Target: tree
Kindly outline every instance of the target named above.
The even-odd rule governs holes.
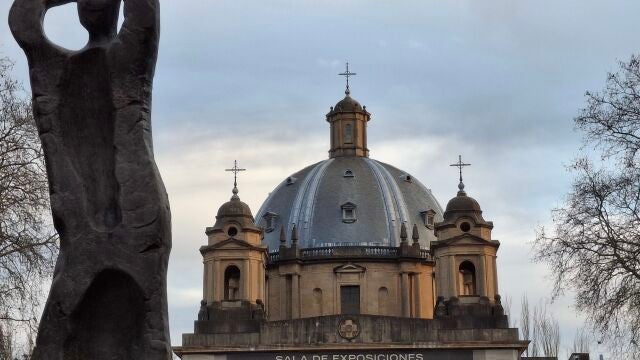
[[[576,331],[571,349],[571,353],[590,353],[590,347],[591,337],[587,329],[581,327]]]
[[[610,343],[623,342],[629,354],[640,354],[640,281],[640,164],[639,160],[640,140],[640,57],[634,54],[628,62],[620,62],[618,72],[608,74],[605,88],[598,92],[586,92],[586,105],[574,120],[577,130],[581,131],[584,137],[583,154],[569,167],[575,176],[572,186],[563,205],[552,211],[553,228],[550,232],[543,228],[539,230],[534,245],[535,259],[548,264],[553,270],[554,294],[558,295],[566,289],[575,291],[577,309],[585,313],[591,326],[601,334]]]
[[[547,303],[541,303],[534,308],[533,317],[533,325],[534,337],[537,341],[536,347],[540,352],[540,354],[546,357],[557,357],[559,352],[560,344],[560,330],[559,323],[552,313],[550,313]]]
[[[41,283],[50,276],[57,251],[57,236],[49,221],[49,197],[47,179],[39,137],[32,114],[30,101],[21,96],[22,90],[19,84],[11,75],[12,64],[7,58],[0,58],[0,327],[3,331],[2,339],[15,338],[13,334],[7,334],[7,329],[34,328],[42,296]]]
[[[517,327],[517,321],[514,321],[513,317],[512,316],[512,298],[510,295],[506,295],[503,299],[502,301],[503,303],[504,313],[507,317],[508,325],[511,329]]]
[[[521,299],[521,312],[520,316],[521,320],[521,324],[520,329],[522,333],[523,339],[528,340],[530,339],[530,331],[531,327],[530,322],[530,318],[529,303],[526,294],[524,294]],[[525,351],[526,355],[529,355],[529,347]],[[535,342],[530,347],[535,347]]]
[[[12,360],[15,353],[14,348],[14,343],[13,332],[7,330],[4,325],[0,324],[0,360]]]
[[[524,294],[521,301],[521,320],[522,324],[520,328],[524,340],[530,340],[529,347],[525,350],[526,356],[533,357],[537,357],[541,356],[548,357],[557,357],[559,352],[561,342],[559,323],[548,307],[548,300],[541,301],[533,307],[533,312],[530,311],[528,298]]]

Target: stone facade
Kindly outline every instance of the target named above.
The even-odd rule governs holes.
[[[282,320],[317,316],[342,314],[341,288],[346,286],[359,288],[359,313],[386,316],[400,316],[432,319],[435,300],[433,275],[434,263],[429,253],[415,246],[407,246],[397,247],[349,247],[345,246],[297,250],[288,248],[278,253],[272,253],[266,278],[268,293],[266,304],[270,320]]]
[[[499,242],[491,238],[492,223],[484,220],[479,203],[467,195],[461,180],[457,195],[449,201],[444,212],[427,191],[419,189],[417,180],[405,173],[392,174],[388,167],[368,159],[366,128],[371,114],[348,94],[326,115],[331,127],[330,160],[287,179],[281,186],[299,186],[300,190],[275,192],[282,199],[269,198],[266,203],[278,205],[259,211],[266,227],[257,225],[248,206],[240,201],[235,186],[231,200],[220,207],[214,226],[206,228],[207,244],[200,249],[204,265],[203,297],[193,333],[183,335],[183,345],[173,350],[185,360],[240,359],[308,360],[420,360],[424,359],[473,360],[517,360],[528,342],[519,340],[517,329],[509,328],[499,295],[496,261]],[[379,200],[367,202],[368,190],[380,187]],[[333,182],[343,189],[336,194],[322,187]],[[363,228],[362,224],[372,224],[372,228],[381,223],[380,235]],[[325,199],[333,199],[334,207],[327,207]],[[286,224],[280,214],[290,214]],[[343,233],[336,233],[335,228],[345,229]],[[308,228],[313,221],[314,231]]]

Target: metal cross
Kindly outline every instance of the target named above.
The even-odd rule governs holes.
[[[338,75],[347,77],[346,78],[346,87],[345,94],[348,95],[350,94],[349,83],[349,77],[357,75],[358,74],[349,71],[349,64],[350,63],[346,62],[346,71],[342,73],[338,74]]]
[[[452,164],[449,165],[451,166],[460,168],[459,169],[460,178],[459,178],[461,185],[463,181],[462,175],[462,171],[463,167],[467,166],[471,166],[471,164],[465,163],[462,162],[462,159],[460,154],[458,163]]]
[[[229,171],[234,173],[234,188],[238,187],[237,186],[237,176],[238,172],[246,171],[246,169],[242,168],[238,168],[237,160],[234,160],[234,167],[230,169],[225,169],[225,171]]]

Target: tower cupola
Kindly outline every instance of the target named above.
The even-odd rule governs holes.
[[[366,107],[362,106],[359,102],[352,98],[350,94],[349,81],[349,77],[357,74],[349,72],[348,63],[347,64],[346,72],[339,74],[347,77],[347,84],[345,92],[345,97],[332,107],[326,116],[326,120],[330,123],[330,135],[331,133],[329,156],[332,158],[344,156],[352,156],[369,157],[369,152],[367,145],[367,123],[370,119],[370,113],[366,111]]]

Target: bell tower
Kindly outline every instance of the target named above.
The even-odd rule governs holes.
[[[236,178],[231,199],[219,208],[214,226],[206,228],[205,232],[208,238],[208,244],[200,248],[204,265],[204,305],[216,304],[215,308],[224,308],[226,304],[230,306],[234,303],[243,303],[249,305],[261,304],[265,297],[265,268],[267,260],[267,247],[261,244],[262,238],[262,231],[255,223],[249,206],[239,199]],[[233,171],[235,175],[245,169],[239,169],[236,162],[233,168],[227,171]]]
[[[462,180],[462,166],[468,166],[459,157],[459,163],[451,165],[460,167],[460,181],[458,195],[449,201],[446,208],[443,221],[435,224],[435,231],[438,240],[431,243],[431,249],[436,263],[437,297],[446,301],[456,298],[462,304],[484,302],[499,302],[496,262],[497,251],[499,247],[499,242],[491,238],[493,223],[484,219],[479,203],[465,192]]]
[[[347,83],[345,93],[345,98],[338,102],[330,111],[326,116],[326,120],[330,123],[330,132],[331,134],[329,155],[331,158],[344,156],[354,156],[369,157],[369,152],[367,145],[367,124],[370,119],[370,113],[366,111],[366,107],[364,107],[350,96],[349,77],[357,74],[349,71],[349,67],[347,62],[345,72],[338,75],[345,76]]]

